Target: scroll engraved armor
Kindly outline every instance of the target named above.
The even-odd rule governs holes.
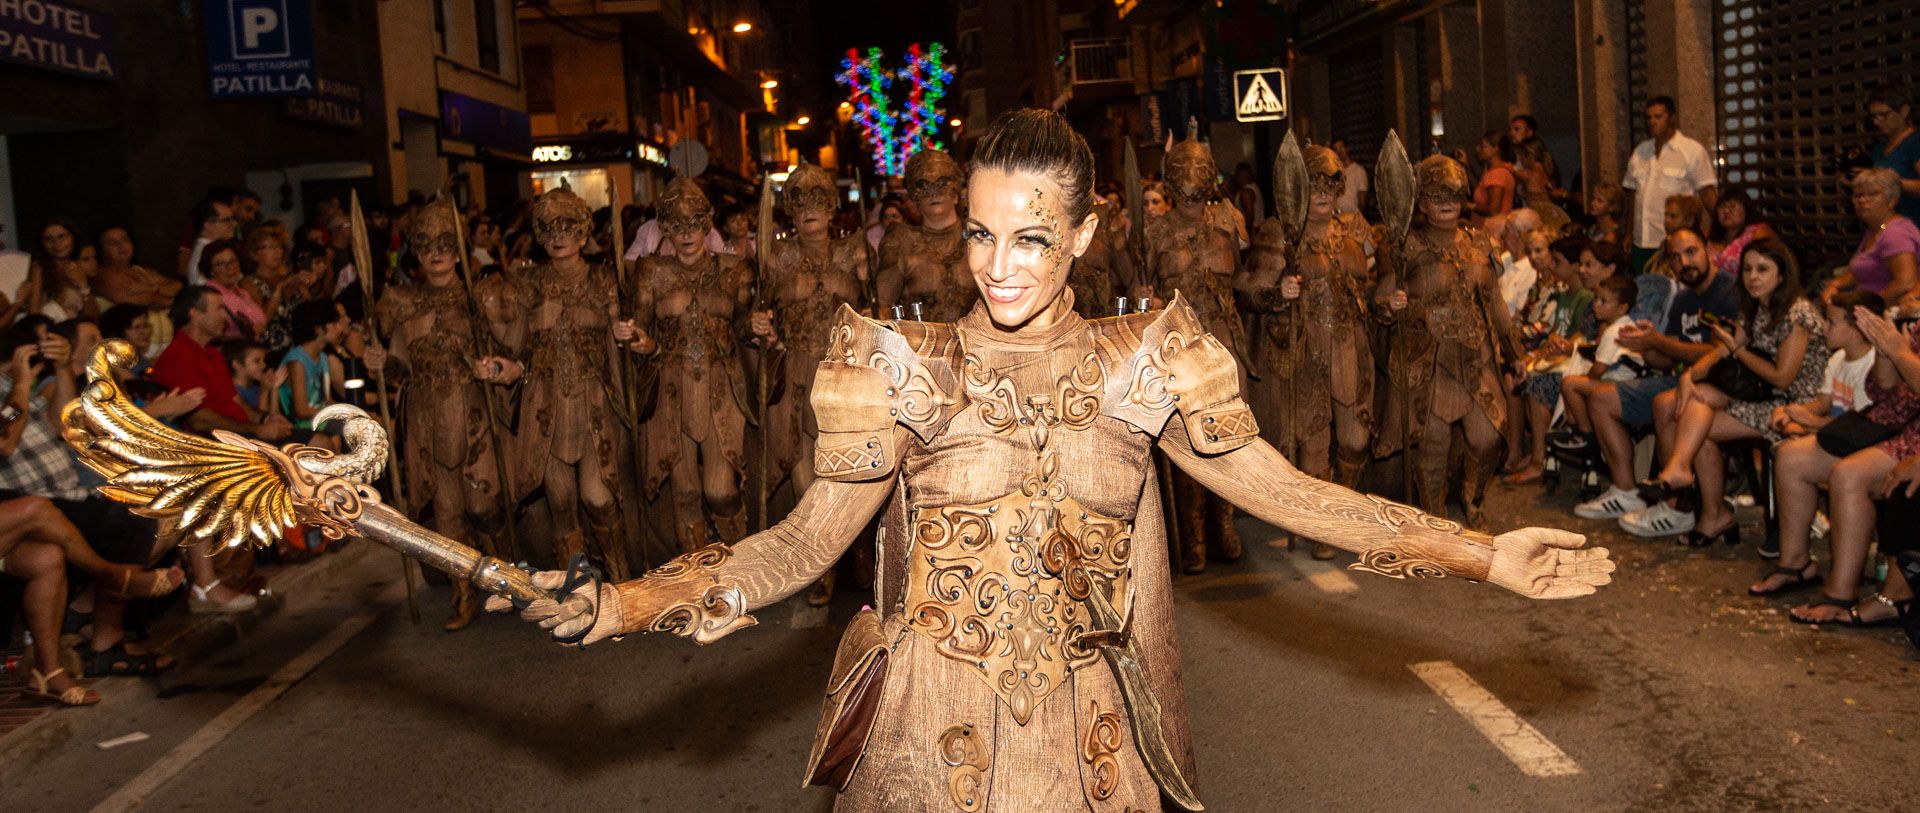
[[[1101,710],[1099,701],[1089,701],[1088,723],[1081,745],[1081,758],[1089,767],[1093,782],[1087,789],[1087,796],[1096,801],[1105,801],[1112,796],[1119,783],[1120,766],[1115,754],[1125,746],[1124,731],[1126,726],[1115,712]]]
[[[690,639],[699,644],[709,644],[739,630],[756,625],[758,621],[747,613],[747,601],[739,586],[721,581],[719,576],[722,566],[733,554],[725,544],[715,543],[675,558],[638,579],[619,585],[622,617],[629,619],[649,619],[639,628],[652,632],[662,632]]]
[[[1108,413],[1148,433],[1157,435],[1173,412],[1179,412],[1187,422],[1195,450],[1214,455],[1245,445],[1258,437],[1257,422],[1240,395],[1238,366],[1230,350],[1208,334],[1190,307],[1177,295],[1164,311],[1152,315],[1153,321],[1135,334],[1141,315],[1094,322],[1095,331],[1108,333],[1096,342],[1109,348],[1134,343],[1126,380],[1107,384]]]
[[[936,744],[942,761],[950,767],[948,787],[951,801],[962,810],[970,813],[983,809],[987,801],[986,775],[991,768],[991,753],[987,745],[982,742],[971,725],[962,724],[947,728],[937,737]]]
[[[872,480],[892,473],[898,461],[891,425],[903,424],[923,440],[932,438],[960,408],[959,385],[951,365],[936,351],[930,359],[915,348],[956,346],[951,326],[922,323],[902,323],[891,327],[920,334],[912,338],[843,306],[830,334],[828,351],[816,374],[812,402],[820,431],[814,465],[816,475],[834,480]]]

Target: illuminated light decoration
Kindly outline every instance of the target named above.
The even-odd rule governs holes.
[[[753,30],[753,26],[752,22],[742,21],[731,26],[734,33],[741,34],[747,33]]]
[[[947,64],[945,47],[936,42],[924,48],[917,43],[909,47],[904,66],[896,71],[887,70],[882,63],[883,54],[880,48],[848,49],[835,81],[848,89],[848,100],[842,103],[842,109],[852,108],[851,119],[861,127],[877,168],[887,175],[902,175],[907,158],[924,149],[946,149],[938,137],[938,128],[946,116],[939,105],[955,75],[954,65]],[[896,80],[904,84],[906,98],[896,106],[890,92]]]

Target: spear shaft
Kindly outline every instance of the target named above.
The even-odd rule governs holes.
[[[368,339],[378,346],[377,321],[374,317],[375,303],[370,241],[356,189],[350,196],[350,224],[355,271],[363,293],[363,318]],[[402,578],[406,591],[411,622],[417,625],[421,620],[417,596],[412,578],[411,566],[403,554],[401,561]],[[404,480],[397,451],[389,445],[388,452],[388,469],[391,473],[396,502],[404,509],[407,505],[404,488]],[[388,427],[393,426],[388,403],[389,393],[383,367],[374,372],[382,424]]]

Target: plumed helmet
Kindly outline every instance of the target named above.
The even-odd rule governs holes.
[[[958,195],[964,182],[963,174],[959,166],[949,154],[941,150],[926,149],[916,153],[907,160],[904,179],[907,192],[917,202],[944,194]]]
[[[417,257],[438,252],[458,254],[458,232],[461,228],[460,217],[450,200],[440,200],[429,203],[413,214],[409,238],[409,249]]]
[[[703,190],[692,180],[682,176],[672,180],[656,203],[657,213],[664,234],[679,234],[695,231],[703,233],[712,228],[713,208]]]
[[[573,236],[584,241],[591,231],[592,212],[585,201],[569,189],[563,187],[550,190],[537,197],[530,206],[536,239],[542,242],[561,236]]]
[[[1195,130],[1189,129],[1189,138],[1175,143],[1167,150],[1162,166],[1167,196],[1175,202],[1197,202],[1206,200],[1211,196],[1217,179],[1217,166],[1209,148],[1195,138]]]
[[[1462,201],[1471,197],[1470,182],[1466,171],[1459,163],[1444,155],[1434,155],[1421,160],[1416,169],[1417,187],[1421,199],[1447,199]]]
[[[830,213],[838,206],[838,190],[831,174],[819,165],[803,163],[791,172],[782,193],[782,202],[788,216],[798,219],[802,212],[825,210]]]

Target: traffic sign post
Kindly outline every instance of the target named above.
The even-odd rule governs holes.
[[[1288,103],[1286,74],[1282,67],[1236,71],[1233,76],[1236,120],[1240,122],[1276,121],[1286,118],[1288,113]]]

